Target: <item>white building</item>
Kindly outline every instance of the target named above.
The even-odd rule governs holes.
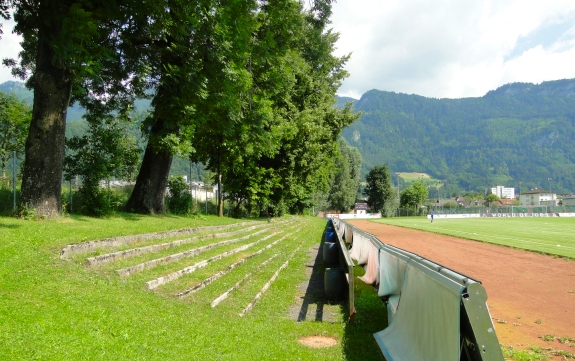
[[[556,205],[557,199],[556,194],[550,191],[546,190],[535,189],[521,193],[519,201],[520,201],[521,205],[534,206],[538,206],[542,205],[549,206]]]
[[[491,193],[498,196],[500,198],[515,199],[515,188],[509,188],[502,186],[497,186],[492,188],[491,189]]]
[[[192,181],[191,187],[190,191],[193,198],[199,201],[205,202],[207,197],[208,200],[213,199],[217,195],[218,189],[217,185],[209,186],[204,186],[204,182]]]

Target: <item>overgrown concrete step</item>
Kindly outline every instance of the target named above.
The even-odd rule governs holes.
[[[272,226],[266,222],[261,224],[255,225],[231,232],[217,233],[201,236],[192,237],[159,244],[140,247],[114,252],[87,258],[86,261],[90,266],[94,266],[117,261],[141,255],[143,254],[157,252],[166,249],[180,246],[202,240],[224,238],[247,232],[259,228],[268,228]]]
[[[202,268],[206,266],[210,263],[214,262],[229,256],[243,251],[248,249],[257,244],[275,235],[280,232],[278,231],[273,234],[262,238],[254,242],[244,245],[223,253],[217,255],[205,260],[203,260],[192,265],[171,273],[165,276],[159,277],[150,281],[146,282],[147,289],[154,289],[162,285],[173,281],[187,274],[194,272],[198,269]],[[292,234],[289,234],[283,237],[289,237]]]
[[[231,293],[240,287],[242,283],[251,277],[258,272],[275,258],[279,255],[275,254],[268,259],[264,261],[259,265],[252,271],[248,273],[241,279],[237,282],[234,285],[219,296],[211,303],[211,307],[214,308],[227,298]]]
[[[285,239],[288,236],[285,236],[271,243],[257,251],[243,258],[238,261],[227,267],[223,270],[216,273],[192,287],[177,294],[175,296],[181,298],[198,291],[204,288],[211,283],[227,274],[250,259],[270,249]],[[277,255],[276,253],[272,258],[276,257]]]
[[[282,264],[274,274],[256,295],[252,301],[240,312],[239,316],[242,317],[252,310],[255,305],[266,291],[268,290],[271,285],[278,277],[281,271],[287,267],[290,261],[299,250],[302,246],[304,242],[304,239],[300,244],[293,252],[288,258],[283,265]]]
[[[125,246],[137,242],[183,236],[196,233],[210,231],[219,231],[237,227],[250,226],[263,223],[256,221],[250,221],[218,226],[207,226],[203,227],[189,228],[144,234],[131,235],[115,237],[72,244],[65,246],[60,253],[60,258],[65,259],[77,254],[80,254],[90,252],[104,248],[111,248]]]
[[[218,247],[240,242],[252,238],[269,230],[267,229],[260,230],[243,237],[227,240],[220,242],[207,245],[182,252],[144,262],[115,271],[121,277],[128,277],[135,273],[154,268],[154,267],[171,263],[182,259],[196,256],[205,251]]]

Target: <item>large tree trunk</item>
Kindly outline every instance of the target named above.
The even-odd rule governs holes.
[[[126,206],[127,211],[136,213],[149,214],[163,213],[165,210],[165,202],[164,200],[168,177],[173,157],[171,153],[164,151],[156,151],[154,148],[154,142],[149,142],[147,146],[140,170],[137,178],[135,187]],[[162,132],[164,125],[163,117],[156,121],[151,131],[151,137]]]
[[[31,123],[25,147],[25,159],[23,171],[22,192],[19,204],[19,208],[35,209],[36,216],[48,217],[59,216],[61,208],[61,194],[62,172],[65,148],[65,136],[66,116],[70,97],[72,82],[70,70],[56,58],[46,39],[50,36],[50,29],[41,26],[38,35],[38,50],[34,75],[34,100]]]

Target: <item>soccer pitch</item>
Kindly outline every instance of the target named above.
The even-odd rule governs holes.
[[[575,218],[491,218],[449,219],[435,219],[433,224],[426,218],[418,217],[388,218],[373,220],[375,222],[426,231],[490,243],[566,257],[575,259]]]

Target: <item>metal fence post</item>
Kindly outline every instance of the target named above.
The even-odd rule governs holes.
[[[16,153],[17,152],[13,151],[13,194],[13,210],[16,211]]]

